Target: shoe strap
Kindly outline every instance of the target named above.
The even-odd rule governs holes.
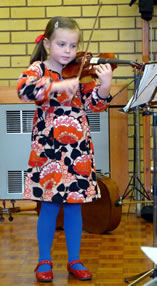
[[[52,267],[51,268],[53,267],[53,263],[51,261],[47,260],[42,260],[44,261],[40,261],[37,265],[34,271],[35,272],[38,270],[39,266],[43,265],[44,264],[48,264]]]
[[[79,264],[83,265],[83,263],[79,260],[75,260],[67,264],[71,267],[75,264],[79,263]]]

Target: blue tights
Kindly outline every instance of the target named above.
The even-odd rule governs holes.
[[[56,227],[56,219],[60,209],[60,204],[58,204],[47,202],[42,202],[41,205],[40,215],[39,216],[37,226],[37,235],[39,251],[39,262],[43,260],[47,260],[51,261],[51,249],[55,233]],[[64,212],[64,228],[66,240],[67,249],[68,253],[68,261],[69,263],[74,260],[79,260],[80,252],[81,239],[82,229],[82,223],[81,204],[63,204]],[[39,267],[38,270],[40,272],[50,271],[50,265],[44,264]],[[73,265],[73,269],[80,270],[87,269],[78,263]]]

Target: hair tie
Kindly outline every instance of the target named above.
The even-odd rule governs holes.
[[[45,33],[40,35],[35,39],[35,43],[37,43],[37,45],[40,41],[45,39]]]
[[[57,29],[59,26],[59,22],[58,21],[54,24],[54,28]]]

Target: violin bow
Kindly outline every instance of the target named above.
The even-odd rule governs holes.
[[[84,56],[82,60],[80,68],[78,74],[78,78],[79,80],[82,72],[86,57],[88,51],[89,45],[91,41],[93,33],[95,29],[96,24],[100,10],[102,6],[102,3],[100,3],[97,13],[93,26],[89,39],[87,44]]]

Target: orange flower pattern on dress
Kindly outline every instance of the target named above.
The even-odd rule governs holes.
[[[47,162],[47,160],[49,159],[38,156],[34,150],[32,150],[30,156],[28,164],[32,167],[38,167],[36,166],[40,167],[44,165],[43,164]]]
[[[47,190],[50,190],[60,182],[62,176],[62,172],[60,166],[58,162],[52,162],[50,163],[49,163],[42,168],[40,174],[40,183],[42,187]]]
[[[84,202],[84,198],[83,195],[82,195],[77,192],[72,192],[74,193],[69,193],[67,200],[67,203],[83,203]]]
[[[72,102],[66,93],[51,92],[51,87],[53,86],[53,82],[63,80],[61,75],[54,71],[48,69],[44,63],[37,61],[30,66],[27,71],[23,72],[19,78],[17,88],[19,97],[24,101],[31,101],[35,102],[36,108],[33,121],[32,140],[31,150],[30,154],[23,198],[38,201],[46,201],[58,203],[83,203],[90,202],[96,199],[100,198],[100,191],[97,186],[96,177],[96,169],[94,157],[94,148],[87,116],[86,110],[90,110],[94,112],[99,112],[104,110],[108,107],[106,100],[100,99],[98,95],[99,86],[93,81],[90,83],[80,84],[80,88],[74,96]]]
[[[60,117],[54,120],[54,137],[60,142],[66,144],[71,144],[75,143],[82,138],[83,135],[81,126],[78,121],[72,117],[64,115],[65,116],[60,116]]]
[[[85,176],[90,176],[91,172],[91,156],[89,155],[83,155],[78,157],[76,158],[78,159],[74,160],[74,169],[77,173],[82,175]]]

